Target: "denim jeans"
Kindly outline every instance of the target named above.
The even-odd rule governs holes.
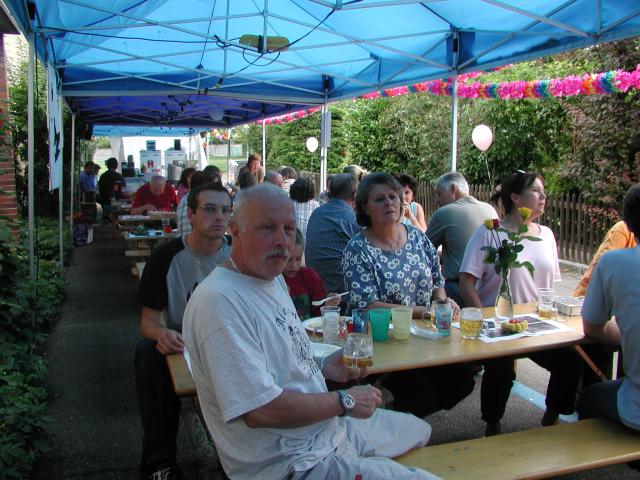
[[[617,402],[617,394],[619,389],[622,384],[623,379],[614,380],[591,385],[583,391],[578,400],[577,409],[580,419],[600,416],[604,416],[617,422],[622,423],[618,413]]]

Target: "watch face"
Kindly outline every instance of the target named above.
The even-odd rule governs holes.
[[[355,406],[355,400],[350,394],[346,394],[343,398],[343,402],[344,406],[347,410],[352,410]]]

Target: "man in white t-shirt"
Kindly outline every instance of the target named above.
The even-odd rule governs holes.
[[[233,257],[200,285],[189,301],[184,317],[184,339],[192,360],[192,370],[205,420],[212,435],[226,473],[233,479],[280,478],[310,479],[347,478],[386,479],[390,478],[433,479],[433,475],[421,470],[402,466],[388,459],[426,444],[430,434],[430,425],[414,416],[377,409],[382,403],[381,392],[371,385],[356,386],[337,392],[327,392],[324,377],[340,383],[366,375],[366,369],[350,370],[343,365],[340,350],[321,361],[314,361],[308,338],[298,317],[281,274],[294,247],[296,226],[293,204],[282,189],[265,183],[242,192],[235,205],[230,228],[233,238]]]

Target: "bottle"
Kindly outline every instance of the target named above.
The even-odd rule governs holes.
[[[434,319],[437,332],[441,337],[449,336],[451,331],[451,324],[453,311],[449,302],[446,298],[445,300],[437,300],[433,305]]]

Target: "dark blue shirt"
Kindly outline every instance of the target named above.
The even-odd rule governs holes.
[[[319,274],[325,285],[328,292],[340,293],[345,291],[343,273],[341,263],[344,250],[350,239],[361,231],[361,227],[357,224],[354,210],[346,201],[337,199],[332,199],[314,210],[308,222],[305,252],[305,261],[307,266],[312,268]]]

